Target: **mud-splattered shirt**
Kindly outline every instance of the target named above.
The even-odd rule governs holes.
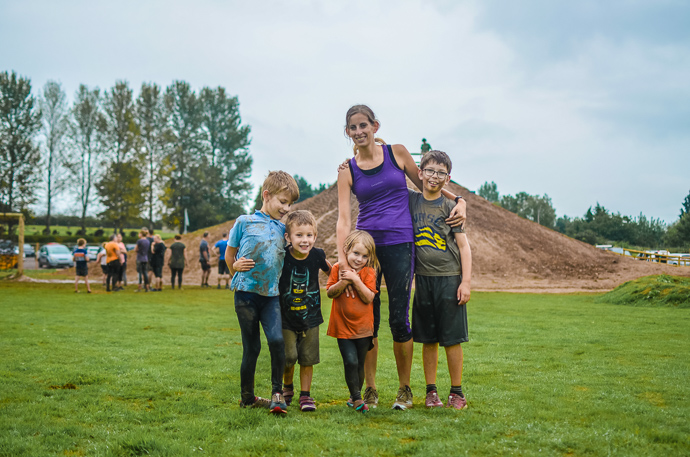
[[[410,201],[410,210],[412,217],[414,229],[415,249],[415,273],[426,276],[452,276],[461,274],[460,253],[454,237],[454,232],[464,233],[464,229],[460,227],[455,228],[446,224],[445,220],[455,205],[451,201],[442,196],[435,200],[431,201],[426,200],[421,193],[408,189]]]
[[[285,252],[285,242],[284,238],[285,230],[285,224],[257,210],[253,215],[245,215],[238,218],[230,232],[228,245],[237,248],[237,258],[244,257],[255,261],[255,267],[246,272],[236,272],[231,283],[231,289],[236,290],[255,293],[264,296],[279,296],[279,281],[282,271]],[[229,264],[234,259],[226,259]]]

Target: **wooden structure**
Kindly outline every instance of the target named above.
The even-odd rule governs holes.
[[[18,218],[18,244],[19,252],[17,262],[17,272],[14,278],[18,278],[23,275],[24,265],[24,233],[25,229],[24,224],[24,217],[22,213],[0,213],[0,219],[9,219]]]

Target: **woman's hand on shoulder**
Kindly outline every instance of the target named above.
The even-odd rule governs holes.
[[[460,227],[465,223],[466,219],[466,203],[465,199],[459,199],[455,206],[451,211],[448,218],[444,221],[452,227]]]
[[[349,163],[351,159],[349,158],[345,159],[341,164],[340,163],[337,170],[338,172],[339,173],[349,168]]]

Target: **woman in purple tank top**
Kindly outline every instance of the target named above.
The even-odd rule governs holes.
[[[371,109],[364,105],[355,105],[347,111],[345,132],[354,142],[355,157],[349,162],[349,166],[341,167],[338,176],[338,192],[339,214],[337,225],[338,260],[342,271],[349,268],[343,248],[344,241],[351,230],[351,192],[355,195],[359,204],[359,213],[356,228],[367,231],[376,241],[376,254],[381,267],[377,279],[377,289],[380,290],[381,276],[385,277],[389,299],[389,322],[394,342],[394,350],[400,386],[393,408],[403,410],[412,406],[412,393],[409,385],[413,351],[413,344],[409,320],[409,307],[411,287],[414,270],[414,245],[412,219],[409,210],[406,176],[421,190],[422,183],[418,176],[418,168],[408,150],[402,145],[388,145],[382,140],[375,137],[380,125]],[[370,407],[376,407],[379,401],[375,381],[378,347],[378,331],[380,323],[380,300],[378,292],[374,301],[374,347],[368,353],[365,366],[366,389],[363,398]],[[450,199],[455,199],[457,203],[447,222],[453,226],[461,225],[465,219],[466,202],[444,189],[443,194]]]

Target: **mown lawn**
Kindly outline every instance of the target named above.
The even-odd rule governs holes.
[[[322,330],[321,364],[316,367],[312,392],[317,401],[317,412],[306,414],[292,408],[286,417],[273,417],[265,411],[239,409],[240,335],[232,304],[232,294],[224,290],[189,288],[179,292],[136,294],[130,291],[107,295],[103,293],[74,294],[69,284],[0,283],[0,456],[121,456],[264,455],[481,455],[690,455],[690,401],[687,394],[690,375],[690,309],[646,308],[594,303],[595,295],[539,295],[474,292],[469,307],[471,341],[465,345],[464,389],[470,405],[468,411],[426,410],[423,405],[424,389],[420,346],[416,347],[412,386],[416,408],[403,412],[389,410],[398,386],[389,333],[382,332],[378,382],[382,406],[366,415],[356,414],[344,405],[348,395],[336,342]],[[257,375],[257,395],[269,395],[268,350],[264,345]],[[443,397],[449,388],[445,363],[441,356],[438,385]],[[326,320],[331,303],[324,298]]]

